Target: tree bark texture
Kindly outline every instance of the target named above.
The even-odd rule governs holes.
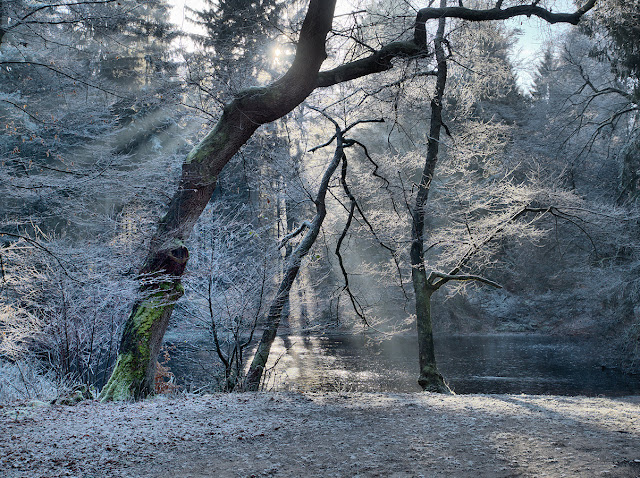
[[[183,294],[183,289],[178,281],[162,283],[155,287],[152,295],[136,303],[130,316],[125,326],[115,367],[110,379],[101,392],[101,399],[124,400],[143,397],[153,390],[156,371],[156,361],[175,301]]]
[[[415,294],[417,327],[419,350],[419,363],[420,373],[418,381],[423,390],[432,392],[451,393],[442,376],[438,371],[435,358],[431,314],[431,296],[434,290],[427,281],[424,259],[424,239],[425,209],[438,158],[440,137],[442,126],[442,105],[447,77],[447,63],[444,48],[445,17],[440,17],[434,42],[437,65],[437,70],[435,91],[431,104],[431,116],[426,159],[418,189],[414,208],[412,212],[412,240],[410,252],[412,271],[412,280]],[[441,0],[441,6],[446,7],[446,0]]]

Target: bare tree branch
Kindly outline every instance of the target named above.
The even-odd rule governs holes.
[[[305,228],[311,228],[311,222],[307,220],[304,220],[297,229],[286,235],[282,238],[279,244],[278,249],[280,249],[286,245],[289,241],[304,231]]]
[[[359,120],[351,124],[344,129],[339,131],[341,135],[343,135],[350,130],[356,126],[360,124],[367,123],[383,123],[386,121],[382,118],[377,119],[367,120]],[[314,152],[329,145],[337,138],[338,134],[336,132],[329,140],[322,144],[314,147],[309,150],[309,152]],[[356,143],[354,140],[348,139],[344,139],[344,147],[351,146]],[[329,117],[323,111],[314,107],[307,105],[311,109],[312,109],[324,115],[322,116]]]
[[[471,21],[503,20],[519,16],[535,16],[540,18],[551,24],[558,23],[564,23],[577,24],[585,13],[594,7],[596,0],[589,0],[581,7],[572,13],[553,13],[549,10],[537,6],[537,1],[529,5],[522,5],[514,6],[503,9],[501,7],[502,2],[498,2],[494,8],[490,9],[473,9],[462,7],[455,7],[433,8],[429,7],[421,9],[417,14],[414,41],[415,45],[424,45],[426,40],[426,31],[425,24],[428,20],[448,17]]]
[[[350,200],[349,214],[347,220],[340,236],[336,244],[335,253],[338,258],[339,265],[343,276],[344,282],[342,290],[346,292],[352,305],[354,311],[365,325],[369,325],[359,302],[354,295],[351,290],[349,282],[349,276],[344,265],[343,258],[341,254],[341,246],[350,227],[357,204],[355,198],[350,191],[346,182],[347,164],[347,160],[346,155],[343,154],[342,161],[342,168],[340,180],[344,190]]]
[[[387,71],[393,68],[392,60],[396,58],[414,58],[423,57],[427,55],[426,47],[419,47],[413,42],[393,42],[383,47],[368,57],[344,64],[331,70],[319,72],[316,87],[326,87],[349,81],[372,74]]]
[[[436,271],[433,271],[429,273],[428,281],[432,286],[436,290],[446,283],[446,281],[454,280],[459,281],[476,281],[484,283],[492,286],[498,288],[502,288],[502,286],[498,283],[478,275],[468,274],[456,274],[452,275]],[[436,278],[445,279],[440,281],[434,285],[435,280]]]
[[[60,267],[65,275],[75,282],[83,285],[83,282],[75,278],[68,270],[57,255],[38,241],[30,238],[28,236],[2,231],[0,231],[0,237],[5,236],[21,239],[30,244],[42,250],[53,258]]]

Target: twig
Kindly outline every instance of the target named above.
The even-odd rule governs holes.
[[[447,282],[451,280],[464,281],[476,281],[484,283],[492,286],[498,288],[502,288],[502,286],[498,283],[478,275],[468,274],[448,274],[436,271],[431,271],[428,278],[428,282],[436,289],[439,288]],[[442,279],[436,283],[435,282],[436,278]]]
[[[41,244],[37,241],[28,237],[23,235],[0,231],[0,237],[5,235],[11,237],[21,239],[39,248],[55,259],[55,260],[61,268],[64,274],[72,280],[80,284],[84,284],[81,280],[74,278],[58,257],[46,247]]]

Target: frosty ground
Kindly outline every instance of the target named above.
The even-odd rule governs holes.
[[[354,393],[247,393],[156,398],[137,403],[99,403],[87,400],[75,406],[50,405],[36,402],[10,405],[0,409],[0,474],[4,477],[223,477],[298,476],[321,477],[504,477],[521,476],[640,477],[640,396],[611,399],[605,398],[510,395],[471,395],[443,396],[430,394]]]

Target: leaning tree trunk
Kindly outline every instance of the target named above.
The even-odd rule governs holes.
[[[336,138],[337,146],[333,157],[326,169],[321,180],[315,201],[316,213],[313,219],[308,225],[309,229],[299,244],[292,252],[288,261],[276,296],[272,302],[265,323],[265,328],[246,377],[245,388],[251,391],[255,391],[259,389],[268,360],[271,348],[276,336],[283,313],[283,308],[290,302],[290,292],[294,281],[299,271],[302,260],[307,254],[313,245],[319,233],[326,214],[325,200],[330,180],[344,156],[342,132],[335,121],[336,131]],[[297,233],[295,232],[285,237],[285,241]]]
[[[417,193],[415,206],[412,212],[412,240],[410,254],[412,269],[412,280],[415,292],[417,329],[419,345],[419,361],[420,373],[418,381],[423,390],[427,391],[447,393],[452,393],[437,368],[434,350],[431,314],[431,296],[434,291],[428,284],[424,261],[424,237],[425,209],[438,157],[439,143],[442,126],[442,104],[447,76],[447,66],[443,43],[444,37],[445,17],[439,19],[438,29],[434,40],[437,63],[437,69],[435,93],[431,103],[431,115],[427,154],[423,171]],[[441,7],[446,7],[446,0],[441,0]]]
[[[290,112],[306,98],[317,85],[319,69],[326,57],[325,40],[332,23],[335,0],[311,0],[302,27],[293,63],[285,75],[269,86],[244,90],[237,98],[224,108],[223,114],[216,126],[190,153],[183,164],[179,187],[170,202],[168,210],[152,239],[147,257],[141,272],[149,280],[142,290],[144,298],[136,303],[126,323],[115,367],[100,396],[102,400],[141,398],[151,393],[154,381],[156,357],[175,302],[182,292],[180,280],[188,259],[188,252],[185,245],[194,225],[211,198],[220,171],[260,125],[271,122]]]

